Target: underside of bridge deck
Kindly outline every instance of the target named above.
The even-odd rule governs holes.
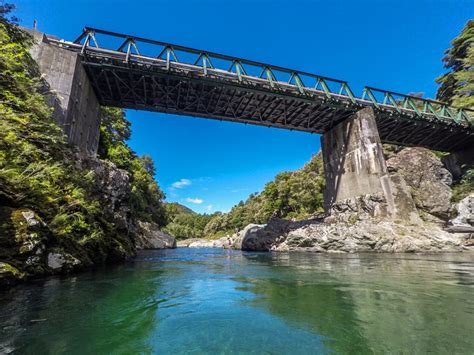
[[[203,78],[197,73],[189,72],[185,74],[147,70],[129,65],[116,65],[97,62],[92,58],[83,58],[83,64],[86,68],[99,99],[102,105],[161,112],[246,123],[323,134],[349,117],[362,106],[350,105],[341,98],[341,103],[336,104],[323,97],[302,98],[292,91],[275,92],[264,85],[250,87],[236,83],[231,84],[211,78]],[[377,110],[377,124],[382,142],[410,146],[420,146],[443,151],[457,151],[474,144],[474,133],[461,126],[419,120],[394,114],[389,111]]]

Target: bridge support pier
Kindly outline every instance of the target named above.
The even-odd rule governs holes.
[[[331,215],[332,207],[338,202],[366,195],[379,196],[384,198],[384,202],[371,212],[374,217],[389,217],[419,223],[420,219],[413,200],[404,180],[401,176],[390,176],[383,153],[383,150],[376,123],[375,114],[372,108],[368,107],[357,112],[349,119],[337,125],[323,135],[321,141],[326,179],[325,204],[326,215]]]
[[[83,151],[95,155],[98,148],[100,130],[99,132],[100,119],[99,115],[100,107],[97,97],[82,65],[78,54],[49,44],[46,36],[42,33],[35,31],[29,31],[33,36],[36,43],[30,50],[32,56],[36,61],[52,94],[49,98],[50,103],[54,109],[53,116],[66,133],[69,143],[78,147]]]

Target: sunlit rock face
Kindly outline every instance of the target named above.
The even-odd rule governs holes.
[[[450,187],[452,183],[452,175],[443,165],[440,159],[434,155],[434,153],[424,148],[405,148],[394,156],[387,160],[387,165],[390,172],[399,174],[404,178],[411,192],[417,208],[422,211],[443,221],[447,221],[450,217],[452,192]]]
[[[172,236],[160,230],[158,225],[154,223],[139,221],[138,224],[139,227],[137,233],[136,243],[137,249],[159,249],[176,248],[176,239]]]
[[[451,202],[451,190],[452,176],[444,167],[439,158],[430,151],[423,148],[404,148],[387,160],[391,194],[383,193],[366,194],[339,200],[332,204],[329,216],[323,221],[305,221],[297,222],[274,220],[263,226],[250,225],[235,236],[234,248],[245,250],[299,251],[351,253],[360,252],[446,252],[467,250],[472,248],[471,235],[459,229],[446,230],[447,221],[454,214],[458,216],[450,221],[451,225],[469,227],[473,218],[471,208],[472,196],[463,200],[453,208]],[[387,195],[392,197],[393,201],[387,200]]]

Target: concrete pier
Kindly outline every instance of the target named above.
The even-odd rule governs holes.
[[[332,206],[337,202],[367,195],[384,196],[384,208],[375,211],[382,216],[397,219],[403,219],[417,224],[420,220],[414,202],[402,176],[390,176],[383,153],[383,150],[376,123],[376,118],[373,109],[369,107],[361,110],[356,113],[349,119],[341,123],[322,136],[322,148],[326,180],[325,203],[326,214],[330,215]]]
[[[389,177],[377,128],[374,113],[371,108],[366,108],[357,113],[351,118],[341,123],[322,136],[322,147],[326,180],[326,189],[325,202],[328,207],[338,201],[361,195],[383,193],[389,189]]]
[[[98,148],[100,119],[99,118],[100,106],[92,86],[82,65],[78,54],[49,44],[46,36],[42,33],[34,31],[28,31],[34,36],[36,44],[31,47],[31,54],[38,64],[51,92],[50,102],[54,109],[53,117],[63,128],[67,136],[69,143],[90,154],[96,154]]]

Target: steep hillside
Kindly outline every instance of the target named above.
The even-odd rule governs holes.
[[[161,225],[165,224],[165,212],[161,200],[165,197],[153,179],[153,164],[149,158],[140,158],[124,143],[130,134],[129,125],[121,110],[103,109],[102,116],[101,139],[99,158],[85,156],[67,144],[61,128],[51,119],[51,109],[47,104],[43,95],[47,90],[36,64],[29,55],[29,48],[33,39],[5,18],[7,7],[1,7],[3,11],[0,15],[0,284],[11,284],[18,280],[61,272],[66,272],[98,264],[122,260],[134,254],[138,220],[142,220]]]

